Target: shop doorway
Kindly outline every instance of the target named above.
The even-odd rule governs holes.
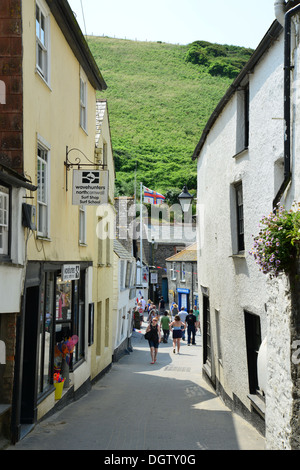
[[[37,367],[37,338],[39,302],[39,286],[34,286],[26,289],[24,320],[24,343],[23,352],[22,375],[21,405],[20,420],[20,425],[26,425],[35,423],[37,418],[36,401],[36,379],[37,375],[36,371]]]

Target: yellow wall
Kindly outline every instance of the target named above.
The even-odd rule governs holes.
[[[93,87],[88,82],[88,136],[79,125],[80,96],[79,81],[81,68],[52,15],[51,20],[51,47],[50,88],[36,71],[35,14],[35,0],[29,0],[23,2],[24,54],[24,147],[24,166],[26,174],[32,179],[33,183],[37,184],[37,134],[41,135],[51,146],[51,199],[50,242],[30,239],[28,253],[29,260],[75,260],[84,259],[89,260],[93,258],[93,233],[88,234],[87,247],[80,247],[78,243],[79,231],[79,214],[78,206],[72,206],[72,169],[68,174],[68,183],[69,189],[67,193],[65,178],[66,170],[64,164],[67,146],[71,148],[78,148],[93,161],[94,156],[95,136],[95,107],[96,93]],[[94,223],[94,208],[87,208],[88,220],[88,226]],[[79,154],[71,152],[69,157],[74,161]],[[34,193],[35,201],[38,194]]]
[[[28,240],[28,261],[93,261],[93,267],[88,271],[92,273],[92,301],[95,305],[94,344],[88,348],[85,363],[74,371],[73,381],[77,389],[88,376],[95,377],[111,363],[113,351],[112,336],[113,322],[112,318],[113,306],[113,242],[110,247],[110,265],[105,261],[104,266],[98,267],[98,239],[96,235],[96,227],[98,219],[96,206],[87,207],[87,239],[86,246],[79,246],[79,207],[72,204],[72,169],[68,174],[68,193],[66,189],[66,169],[64,163],[66,155],[66,147],[79,149],[94,162],[96,123],[96,91],[87,79],[88,89],[88,125],[87,134],[80,126],[80,74],[85,74],[52,15],[50,28],[51,44],[51,65],[50,70],[51,78],[48,86],[36,70],[35,0],[26,0],[22,2],[24,59],[23,63],[24,85],[24,168],[26,176],[31,179],[33,184],[37,185],[37,143],[39,134],[51,147],[51,203],[50,240],[38,238],[36,231]],[[114,170],[108,119],[107,113],[103,123],[103,135],[108,145],[108,168],[110,172],[110,201],[114,200]],[[84,158],[79,154],[71,151],[69,158],[73,162],[77,156]],[[32,193],[33,198],[29,203],[37,206],[37,193]],[[114,206],[110,205],[110,220],[114,219]],[[104,143],[100,138],[99,146]],[[102,304],[102,316],[99,312]],[[105,308],[109,307],[107,316]]]

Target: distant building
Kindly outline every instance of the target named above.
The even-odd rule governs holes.
[[[174,302],[178,305],[180,311],[183,306],[187,311],[195,305],[198,305],[198,287],[197,264],[197,243],[194,243],[176,254],[166,259],[168,286],[169,292],[168,301],[170,305]]]

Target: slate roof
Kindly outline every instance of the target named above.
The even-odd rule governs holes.
[[[123,246],[118,240],[114,239],[113,244],[113,249],[117,256],[122,259],[132,259],[133,257]]]
[[[176,261],[187,262],[185,261],[196,262],[197,260],[197,243],[194,243],[183,250],[170,257],[165,260],[168,261],[172,261],[170,262]]]

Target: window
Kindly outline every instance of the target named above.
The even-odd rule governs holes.
[[[44,237],[48,237],[49,233],[49,152],[45,149],[38,145],[37,168],[37,182],[38,186],[37,195],[37,227],[38,235]]]
[[[125,284],[125,288],[129,288],[130,287],[131,277],[132,267],[132,263],[129,261],[127,261],[126,266],[126,273]]]
[[[175,280],[177,279],[176,272],[176,263],[174,262],[172,262],[171,267],[171,280]]]
[[[245,249],[244,242],[244,220],[243,199],[243,190],[242,183],[240,183],[235,186],[236,200],[236,206],[237,228],[237,247],[239,252],[244,250]]]
[[[48,27],[49,21],[47,16],[38,3],[36,3],[36,66],[38,71],[43,78],[48,82]]]
[[[85,330],[85,270],[80,270],[80,279],[73,281],[64,281],[61,277],[60,273],[57,274],[56,283],[56,287],[55,322],[55,340],[58,345],[73,335],[78,335],[78,342],[75,347],[71,360],[70,365],[72,365],[84,358]]]
[[[79,244],[83,244],[82,245],[86,244],[86,207],[81,205],[79,207]]]
[[[185,271],[185,264],[183,261],[181,264],[181,279],[179,280],[184,281],[185,281],[185,276],[186,272]]]
[[[249,382],[249,388],[250,394],[256,394],[259,387],[258,384],[257,363],[257,359],[259,350],[261,343],[261,336],[260,317],[246,311],[244,312],[245,322],[246,345],[247,351],[248,374]]]
[[[103,165],[106,166],[107,166],[107,143],[104,142],[103,145]]]
[[[87,130],[87,85],[85,81],[81,78],[80,79],[80,125],[86,132]]]
[[[207,365],[211,366],[211,361],[212,357],[211,350],[211,333],[210,310],[210,306],[209,297],[205,295],[203,295],[203,364],[207,364]]]
[[[0,185],[0,255],[9,255],[9,190],[7,187]]]
[[[236,154],[248,148],[249,142],[249,84],[246,84],[242,89],[237,92],[237,124],[236,147]]]
[[[107,348],[109,345],[109,334],[110,328],[109,321],[110,305],[109,298],[107,298],[105,302],[105,347]]]

